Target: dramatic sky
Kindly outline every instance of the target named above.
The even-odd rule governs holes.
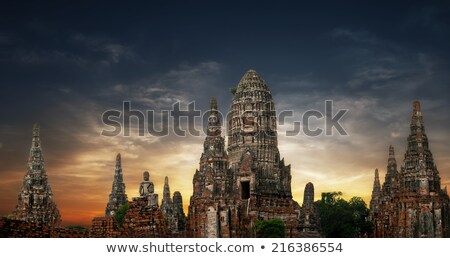
[[[444,185],[450,185],[450,62],[450,6],[447,1],[368,2],[364,1],[310,1],[303,3],[296,1],[245,2],[215,1],[188,3],[172,1],[116,1],[61,1],[21,3],[17,1],[2,1],[0,5],[0,216],[13,212],[26,168],[33,122],[39,122],[46,169],[64,223],[89,225],[92,217],[102,215],[111,189],[116,153],[122,153],[124,178],[129,198],[136,195],[143,171],[149,170],[157,193],[162,194],[164,176],[168,175],[172,192],[178,190],[183,194],[185,208],[192,193],[192,179],[202,151],[203,136],[178,137],[172,134],[166,137],[138,136],[135,129],[130,136],[105,137],[100,135],[102,129],[110,129],[101,123],[101,114],[108,109],[121,109],[123,100],[131,101],[132,108],[144,111],[168,109],[179,100],[182,108],[194,100],[197,108],[206,111],[210,96],[218,97],[220,111],[226,112],[231,102],[230,88],[236,86],[243,74],[249,69],[254,69],[265,79],[273,94],[277,111],[293,110],[297,121],[306,110],[315,109],[323,112],[325,100],[333,100],[335,109],[349,109],[341,122],[349,135],[309,137],[303,134],[293,137],[286,136],[285,131],[292,129],[290,123],[278,127],[280,155],[292,166],[292,187],[295,199],[302,203],[304,184],[314,182],[317,199],[324,191],[343,191],[346,198],[356,195],[369,200],[372,188],[374,168],[379,168],[383,182],[390,143],[396,148],[396,160],[401,163],[405,151],[413,100],[420,99],[431,148]],[[323,127],[323,119],[314,124]]]

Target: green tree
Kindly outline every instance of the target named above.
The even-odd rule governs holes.
[[[342,194],[341,192],[329,192],[327,193],[322,193],[322,198],[318,203],[320,219],[321,232],[326,237],[359,237],[363,236],[371,231],[371,222],[366,221],[369,211],[364,201],[359,197],[352,197],[349,202],[341,198]]]
[[[270,220],[260,220],[256,221],[255,227],[256,231],[256,237],[259,238],[281,238],[285,237],[285,227],[283,221],[278,219],[274,219]]]
[[[368,209],[366,204],[362,198],[360,197],[353,197],[349,200],[349,204],[353,212],[353,216],[355,224],[355,225],[358,229],[358,237],[362,237],[367,236],[371,233],[373,229],[373,225],[372,222],[366,220],[369,214],[369,209]]]
[[[118,224],[119,228],[122,228],[125,217],[126,214],[129,208],[129,206],[130,205],[126,204],[119,207],[119,208],[114,215],[114,217],[116,220]]]

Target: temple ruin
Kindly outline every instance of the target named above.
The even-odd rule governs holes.
[[[395,157],[394,148],[390,145],[385,180],[381,188],[378,169],[376,170],[370,206],[370,218],[374,225],[374,237],[450,237],[449,197],[446,188],[442,189],[438,170],[429,147],[428,137],[425,132],[424,122],[419,101],[414,101],[410,127],[410,134],[407,139],[407,149],[399,172]]]

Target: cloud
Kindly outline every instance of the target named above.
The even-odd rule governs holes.
[[[132,100],[132,103],[141,107],[157,109],[159,110],[172,108],[172,105],[178,102],[187,104],[193,101],[205,98],[210,99],[212,92],[224,92],[228,93],[221,85],[220,79],[222,75],[223,65],[217,62],[210,61],[208,62],[203,62],[193,65],[183,64],[162,74],[151,75],[143,78],[136,82],[128,84],[117,84],[107,88],[102,89],[98,94],[102,97],[113,98],[115,102],[120,102],[120,105],[123,100]]]
[[[402,25],[408,28],[416,30],[419,28],[421,29],[425,29],[434,34],[443,35],[448,35],[448,24],[446,23],[444,18],[447,17],[450,11],[450,6],[436,6],[428,5],[420,8],[412,9],[409,13],[404,20]]]
[[[68,41],[67,45],[63,47],[58,47],[50,45],[46,48],[36,48],[23,44],[19,44],[14,46],[10,46],[9,51],[4,53],[4,57],[2,61],[10,61],[21,64],[36,65],[75,65],[80,69],[84,69],[90,67],[97,70],[121,63],[123,61],[138,61],[131,46],[119,43],[114,38],[108,38],[89,36],[81,34],[76,34],[68,37],[63,34],[57,36],[63,38],[62,40]],[[8,44],[12,42],[11,37],[0,34],[0,45]]]
[[[382,41],[373,35],[366,31],[354,31],[349,29],[341,28],[336,28],[330,32],[331,36],[331,37],[335,39],[345,39],[350,40],[356,42],[374,45],[378,45],[382,43]]]
[[[131,60],[135,58],[135,54],[131,47],[127,46],[123,44],[117,43],[115,39],[103,37],[95,36],[89,36],[79,33],[72,36],[72,40],[85,48],[86,51],[91,52],[99,53],[103,55],[103,60],[100,61],[107,65],[115,64],[120,62],[123,60]]]
[[[361,86],[365,86],[368,84],[374,84],[373,88],[374,87],[381,87],[379,82],[388,81],[400,77],[396,70],[387,68],[382,66],[374,65],[375,66],[367,67],[363,68],[356,72],[353,79],[350,80],[348,84],[350,88],[357,88]]]
[[[344,40],[354,43],[338,45],[334,56],[330,56],[331,64],[340,72],[339,76],[325,77],[313,73],[285,78],[280,77],[268,86],[276,85],[275,103],[278,110],[293,110],[298,121],[302,114],[308,110],[312,109],[324,112],[324,100],[332,99],[336,108],[348,109],[348,113],[342,120],[342,124],[350,136],[346,137],[337,135],[329,136],[308,137],[303,134],[296,137],[286,137],[286,130],[293,129],[292,120],[283,126],[278,126],[280,152],[292,166],[293,176],[293,189],[296,200],[302,200],[304,185],[310,181],[314,183],[317,192],[343,190],[349,197],[355,195],[361,196],[368,202],[373,181],[373,170],[378,167],[382,176],[385,171],[388,151],[387,147],[391,144],[396,148],[398,164],[402,164],[409,128],[412,101],[418,99],[422,101],[422,107],[431,148],[437,165],[440,170],[443,182],[450,182],[449,164],[446,154],[450,149],[444,143],[450,141],[450,136],[442,131],[450,126],[448,110],[450,105],[444,96],[448,95],[448,90],[444,90],[444,85],[448,84],[449,76],[441,69],[446,66],[438,57],[430,53],[416,52],[397,44],[378,37],[367,31],[355,31],[348,29],[335,29],[331,35],[334,40]],[[315,126],[324,126],[324,121],[320,120],[311,124]]]
[[[87,60],[80,56],[67,52],[56,50],[40,50],[22,49],[18,49],[12,53],[12,61],[25,64],[41,65],[56,64],[72,64],[81,67],[87,64]]]
[[[370,47],[372,51],[374,50],[386,52],[390,52],[392,51],[399,52],[403,52],[404,48],[398,45],[394,42],[387,39],[382,38],[369,31],[365,30],[360,30],[358,31],[346,28],[334,28],[330,33],[331,39],[338,42],[348,43],[344,46],[355,48],[353,50],[356,54],[356,52],[365,53],[365,51],[360,50],[369,50],[364,47]],[[359,49],[358,47],[363,47]]]

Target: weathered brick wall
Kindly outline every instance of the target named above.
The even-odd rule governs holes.
[[[147,201],[144,199],[129,202],[129,209],[126,213],[123,224],[120,228],[119,226],[113,217],[97,217],[93,219],[91,232],[90,233],[90,237],[105,237],[109,238],[114,237],[130,237],[137,238],[150,237],[154,238],[175,237],[183,237],[185,233],[175,233],[177,234],[170,233],[167,220],[161,210],[157,209],[147,209]]]
[[[89,237],[98,238],[106,238],[119,237],[120,234],[117,230],[117,224],[114,219],[113,217],[95,217],[92,222],[92,226]]]
[[[0,221],[0,237],[19,238],[84,238],[89,236],[89,231],[81,229],[75,228],[51,227],[42,225],[13,219],[1,218]]]

